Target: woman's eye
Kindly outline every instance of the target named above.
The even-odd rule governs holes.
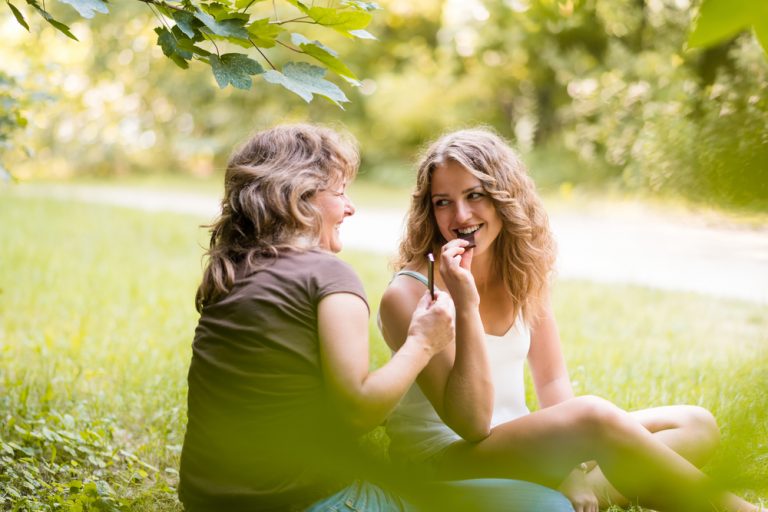
[[[439,199],[435,201],[434,200],[434,205],[436,208],[446,206],[448,203],[449,202],[445,199]]]
[[[484,194],[480,192],[470,192],[472,193],[468,194],[468,199],[472,200],[479,199],[485,196],[484,195]]]

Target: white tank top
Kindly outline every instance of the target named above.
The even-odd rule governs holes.
[[[418,385],[415,382],[387,420],[386,430],[390,440],[390,455],[393,460],[410,461],[422,461],[438,453],[461,437],[443,422]],[[529,413],[525,400],[524,364],[530,347],[530,330],[520,315],[514,325],[503,336],[485,335],[494,388],[494,403],[491,428]],[[426,284],[426,278],[421,274],[410,271],[403,271],[397,274],[403,274],[417,279]]]

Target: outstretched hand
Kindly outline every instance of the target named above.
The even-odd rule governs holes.
[[[473,249],[465,249],[469,242],[461,239],[454,239],[445,244],[442,248],[440,256],[440,274],[457,307],[478,307],[480,298],[471,271]]]

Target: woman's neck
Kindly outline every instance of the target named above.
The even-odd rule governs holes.
[[[492,255],[488,251],[484,254],[473,257],[471,269],[478,291],[482,294],[483,290],[487,288],[490,284],[497,282],[498,280],[494,278],[495,269],[492,260]]]

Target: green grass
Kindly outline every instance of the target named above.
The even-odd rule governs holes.
[[[185,424],[186,376],[196,318],[192,299],[201,271],[201,246],[206,235],[197,225],[203,220],[181,215],[144,213],[125,209],[45,199],[18,198],[0,189],[0,510],[90,510],[116,508],[124,510],[181,510],[175,497],[179,453]],[[712,409],[723,427],[723,451],[708,469],[744,488],[753,499],[768,499],[768,364],[768,316],[763,306],[688,294],[662,292],[633,287],[562,281],[556,286],[554,298],[566,355],[577,392],[602,395],[629,409],[674,403],[697,403]],[[349,252],[342,254],[363,277],[374,314],[390,273],[384,256]],[[372,324],[372,365],[379,365],[388,358],[388,352]]]

